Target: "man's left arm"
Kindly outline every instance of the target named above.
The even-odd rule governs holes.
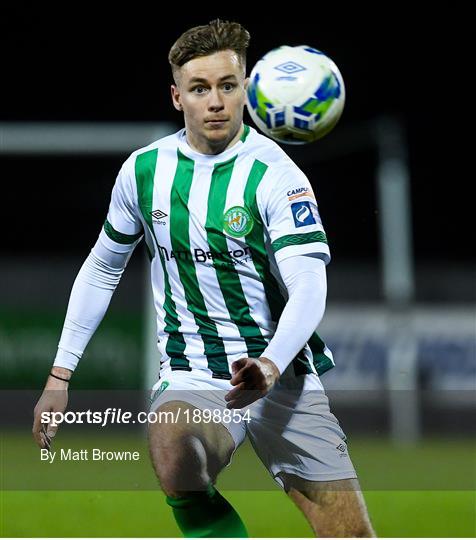
[[[306,176],[292,162],[286,162],[281,166],[268,170],[258,188],[253,208],[255,218],[261,220],[268,234],[272,251],[282,279],[287,288],[289,297],[278,322],[275,334],[260,358],[245,358],[233,363],[231,384],[235,386],[226,397],[229,408],[241,408],[267,394],[284,370],[305,345],[321,321],[325,308],[327,286],[325,266],[330,260],[330,252],[313,189]]]
[[[326,268],[323,260],[312,256],[298,255],[283,259],[278,265],[281,276],[287,288],[289,297],[279,321],[274,335],[260,358],[245,358],[232,363],[233,376],[230,382],[234,387],[225,398],[228,402],[228,408],[241,408],[246,406],[267,394],[289,364],[303,348],[319,324],[323,316],[325,309],[327,290]]]

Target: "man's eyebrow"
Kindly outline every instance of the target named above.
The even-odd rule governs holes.
[[[208,83],[208,80],[204,78],[196,77],[192,77],[189,82],[190,84],[195,83]],[[232,74],[231,74],[221,77],[218,81],[218,82],[222,82],[228,79],[232,78],[236,79],[236,75]]]

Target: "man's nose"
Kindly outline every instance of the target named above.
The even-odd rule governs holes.
[[[215,111],[220,110],[224,108],[224,104],[222,96],[219,90],[217,89],[212,89],[209,95],[209,101],[208,106],[209,110]]]

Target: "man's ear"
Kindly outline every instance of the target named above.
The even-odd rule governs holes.
[[[173,103],[174,106],[176,110],[181,111],[183,110],[180,99],[180,92],[177,86],[173,84],[171,86],[171,95]]]

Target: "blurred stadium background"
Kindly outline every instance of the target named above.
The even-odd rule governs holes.
[[[16,26],[3,16],[0,21],[7,75],[0,115],[0,159],[6,194],[2,208],[3,235],[0,268],[0,372],[2,384],[2,491],[0,512],[1,536],[176,536],[178,531],[150,470],[143,431],[91,430],[62,426],[55,447],[142,449],[140,464],[41,464],[30,436],[32,410],[54,356],[73,279],[102,227],[116,173],[131,151],[181,126],[180,117],[169,104],[170,75],[166,55],[173,41],[188,27],[207,22],[217,16],[241,21],[252,33],[249,68],[268,50],[280,44],[310,44],[328,53],[341,68],[348,94],[346,109],[338,127],[322,141],[303,148],[284,148],[312,180],[333,256],[328,272],[328,310],[319,331],[334,352],[337,368],[322,377],[335,412],[345,430],[378,536],[476,536],[476,314],[474,209],[461,163],[460,135],[457,131],[449,138],[441,137],[449,92],[440,68],[451,52],[434,49],[440,29],[405,21],[404,38],[400,21],[380,25],[362,21],[322,28],[310,17],[284,16],[263,27],[261,17],[221,11],[163,21],[160,12],[118,13],[110,18],[94,13],[54,18],[42,11],[16,11]],[[158,362],[152,342],[146,259],[141,245],[132,259],[103,322],[85,354],[72,383],[71,402],[88,406],[88,390],[107,396],[101,402],[135,406],[156,375]],[[270,480],[248,446],[244,446],[219,484],[243,516],[252,536],[311,536],[311,531],[300,514]]]

